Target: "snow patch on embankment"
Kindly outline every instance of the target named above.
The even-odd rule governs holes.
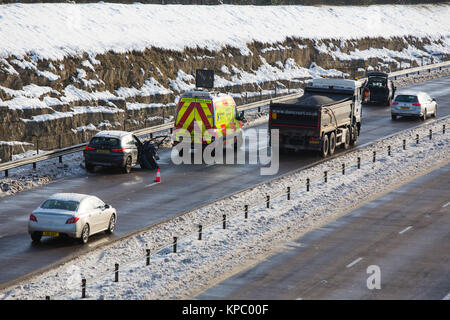
[[[386,191],[406,182],[438,165],[444,165],[450,161],[450,133],[442,134],[442,125],[449,127],[450,117],[432,122],[379,141],[374,144],[304,170],[299,170],[165,222],[138,234],[83,255],[53,270],[46,272],[23,283],[3,290],[0,294],[0,299],[42,299],[49,295],[52,299],[79,299],[81,295],[80,285],[82,277],[87,279],[87,299],[170,299],[190,297],[220,279],[237,271],[272,253],[287,241],[297,238],[309,230],[337,217],[373,197],[382,190]],[[120,263],[120,282],[114,283],[114,263]],[[145,249],[152,251],[150,266],[146,266]],[[198,224],[203,224],[202,240],[197,239]],[[178,237],[177,253],[172,252],[173,237]],[[222,229],[222,214],[227,214],[227,229]],[[306,178],[311,178],[311,190],[307,192],[305,186]],[[250,205],[248,219],[244,218],[244,205]],[[286,189],[291,186],[291,201],[286,200]],[[265,198],[271,194],[270,209],[266,208]],[[323,183],[323,171],[328,171],[328,183]],[[361,169],[356,168],[357,156],[362,158]],[[346,163],[346,175],[341,174],[342,163]],[[387,146],[392,146],[392,156],[387,156]],[[415,143],[416,133],[421,137],[420,144]],[[406,151],[402,147],[403,138],[407,140]],[[373,151],[377,151],[376,162],[373,162]],[[433,132],[432,140],[428,136],[430,128]]]
[[[213,51],[219,50],[227,46],[239,48],[242,54],[251,54],[246,45],[255,41],[269,44],[283,41],[288,38],[329,39],[340,39],[385,38],[409,36],[439,38],[443,38],[448,49],[450,5],[414,5],[408,6],[394,5],[354,6],[235,6],[231,5],[209,6],[157,5],[136,4],[130,5],[105,3],[87,4],[14,4],[0,6],[0,23],[2,27],[0,57],[7,57],[11,55],[22,56],[32,53],[35,58],[60,60],[67,56],[77,56],[86,52],[92,57],[110,50],[119,53],[138,51],[151,47],[182,51],[186,48],[203,48]],[[444,48],[435,47],[431,48],[438,51]],[[32,64],[24,67],[33,68]]]

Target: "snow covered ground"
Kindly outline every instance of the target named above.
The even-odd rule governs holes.
[[[1,5],[0,10],[1,39],[0,57],[32,55],[36,58],[59,60],[67,56],[76,56],[86,52],[92,57],[110,50],[121,53],[133,50],[141,51],[150,47],[155,47],[181,51],[186,47],[219,50],[227,45],[240,49],[243,54],[250,54],[246,44],[256,41],[270,44],[283,41],[288,37],[315,39],[361,39],[367,37],[402,37],[410,35],[418,37],[443,38],[442,47],[436,46],[433,50],[444,50],[448,52],[450,28],[449,22],[450,6],[446,4],[438,5],[425,5],[329,6],[235,6],[231,5],[211,6],[149,5],[137,3],[131,5],[104,3],[91,4],[17,4]]]
[[[189,298],[214,283],[285,247],[287,243],[314,228],[338,217],[366,201],[438,166],[447,164],[450,160],[450,133],[442,134],[443,123],[449,128],[450,118],[446,117],[378,141],[374,144],[304,170],[298,170],[160,224],[146,231],[83,255],[55,269],[35,277],[19,285],[7,288],[0,293],[0,299],[44,299],[46,295],[54,299],[79,299],[81,295],[81,278],[87,279],[87,299],[170,299]],[[120,281],[114,284],[114,263],[120,263]],[[150,266],[146,266],[145,249],[152,250]],[[179,237],[177,254],[172,252],[173,237]],[[227,215],[227,229],[222,229],[222,214]],[[199,223],[203,226],[202,240],[197,240]],[[244,205],[250,205],[248,219],[244,219]],[[271,196],[270,209],[265,208],[266,194]],[[286,189],[291,186],[291,201],[286,201]],[[311,179],[311,190],[307,193],[305,183],[307,178]],[[357,156],[362,158],[361,169],[356,168]],[[324,183],[323,172],[328,170],[328,183]],[[387,156],[387,146],[392,146],[392,156]],[[342,175],[342,163],[346,163],[346,174]],[[421,138],[419,145],[414,141],[417,133]],[[428,139],[429,129],[433,130],[433,139]],[[402,147],[403,139],[407,140],[406,151]],[[377,151],[376,162],[373,162],[373,151]]]

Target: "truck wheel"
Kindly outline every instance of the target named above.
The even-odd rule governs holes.
[[[358,128],[355,124],[353,127],[352,125],[352,131],[351,136],[350,145],[353,146],[355,145],[358,137]]]
[[[346,131],[346,133],[344,139],[344,143],[342,145],[343,149],[346,150],[349,148],[351,138],[350,129],[349,127]]]
[[[329,146],[329,154],[330,156],[334,154],[336,146],[336,137],[334,132],[331,132],[330,135],[329,141],[330,139]]]
[[[326,158],[328,154],[329,146],[329,142],[328,135],[325,134],[323,137],[321,153],[321,156],[324,158]]]

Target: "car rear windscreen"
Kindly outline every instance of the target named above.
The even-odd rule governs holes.
[[[370,87],[385,88],[386,86],[386,79],[380,78],[370,78],[368,82],[368,84]]]
[[[396,102],[406,102],[413,103],[418,102],[418,100],[417,96],[413,95],[398,95],[395,99]]]
[[[46,209],[54,209],[70,211],[77,211],[78,206],[79,202],[76,201],[64,200],[49,199],[44,202],[41,206],[41,208]]]
[[[91,146],[113,147],[120,147],[120,140],[116,138],[108,137],[93,137],[89,144]]]

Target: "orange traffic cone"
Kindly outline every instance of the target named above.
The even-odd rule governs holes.
[[[156,178],[154,181],[155,182],[161,182],[160,171],[160,170],[158,167]]]

